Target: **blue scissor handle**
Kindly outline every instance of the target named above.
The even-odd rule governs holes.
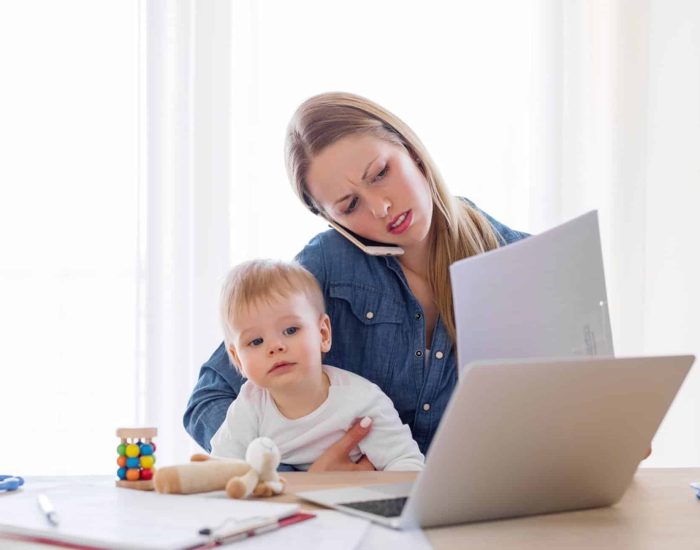
[[[0,491],[13,491],[17,489],[24,484],[24,479],[18,476],[0,475]]]

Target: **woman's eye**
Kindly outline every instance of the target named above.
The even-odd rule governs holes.
[[[296,327],[287,327],[283,332],[283,334],[289,336],[295,334],[298,330],[298,328]]]
[[[383,169],[379,172],[377,174],[374,179],[374,181],[377,181],[385,177],[388,171],[388,165],[385,165]]]
[[[249,346],[256,347],[262,344],[263,343],[263,339],[261,338],[257,338],[252,340],[249,342]]]
[[[350,202],[347,208],[344,210],[344,214],[350,214],[356,207],[358,202],[358,198],[354,197]]]

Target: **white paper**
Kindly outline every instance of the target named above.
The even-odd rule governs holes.
[[[418,529],[406,530],[396,530],[376,524],[372,524],[367,533],[360,546],[361,550],[384,550],[389,549],[412,550],[431,550],[432,547],[422,530]]]
[[[588,355],[614,356],[597,216],[594,211],[547,231],[492,251],[456,262],[450,267],[456,318],[458,361],[460,368],[475,360],[520,358],[583,356]]]
[[[207,542],[208,538],[198,534],[199,529],[206,527],[214,529],[226,521],[230,526],[232,519],[243,523],[253,518],[268,517],[283,517],[295,513],[300,507],[296,504],[279,504],[255,500],[236,500],[217,497],[217,493],[206,496],[165,495],[157,493],[117,488],[100,483],[32,483],[28,480],[23,489],[15,494],[4,494],[0,500],[0,532],[47,538],[54,540],[106,548],[169,549],[185,548]],[[59,526],[51,526],[37,505],[37,495],[43,492],[50,498],[58,513]]]
[[[235,548],[231,546],[231,550],[252,550],[258,548],[283,548],[287,550],[353,550],[359,547],[368,530],[370,522],[363,519],[328,510],[313,511],[315,518],[285,527],[279,530],[259,536],[255,536],[235,544]]]

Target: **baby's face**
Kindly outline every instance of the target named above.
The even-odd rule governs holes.
[[[307,380],[322,376],[322,362],[321,353],[329,350],[331,341],[330,321],[326,314],[319,314],[303,293],[298,293],[286,298],[280,298],[270,302],[262,302],[248,308],[236,316],[232,324],[234,338],[232,352],[234,358],[247,378],[258,386],[272,390],[279,390],[287,387],[291,389]]]

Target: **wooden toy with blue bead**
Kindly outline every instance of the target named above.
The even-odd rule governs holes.
[[[117,463],[118,467],[116,485],[119,487],[143,490],[153,490],[153,480],[156,445],[152,440],[157,434],[157,428],[120,428],[116,430],[116,435],[121,439],[117,449]]]

